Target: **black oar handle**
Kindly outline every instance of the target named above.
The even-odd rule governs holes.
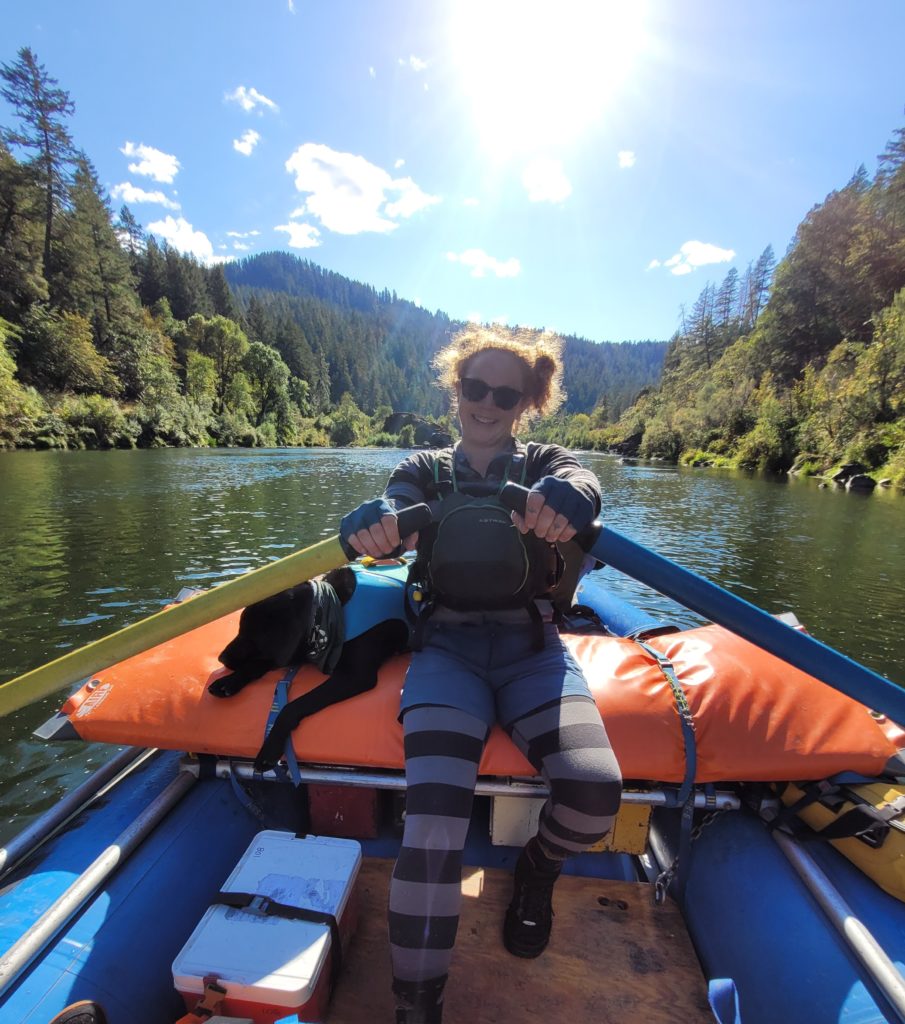
[[[399,536],[402,540],[430,524],[432,517],[431,510],[427,504],[421,503],[407,507],[396,514]],[[352,561],[359,557],[358,553],[349,543],[347,539],[340,537],[340,543],[347,558]],[[401,547],[393,552],[385,552],[386,556],[395,556],[401,553]]]
[[[504,485],[500,493],[500,499],[505,506],[524,516],[529,489],[518,484],[510,482]],[[596,543],[603,525],[598,521],[593,521],[573,538],[574,540],[587,554]]]
[[[427,504],[422,503],[405,508],[397,513],[397,521],[400,539],[403,539],[429,525],[432,517],[431,510]]]

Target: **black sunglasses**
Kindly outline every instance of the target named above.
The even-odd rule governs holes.
[[[491,392],[493,404],[502,410],[508,411],[514,408],[523,397],[523,393],[511,387],[505,386],[492,387],[485,382],[477,378],[463,377],[460,381],[462,394],[465,399],[472,402],[481,402],[487,394]]]

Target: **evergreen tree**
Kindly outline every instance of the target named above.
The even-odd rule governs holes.
[[[222,265],[218,264],[207,271],[207,289],[213,313],[226,317],[239,323],[243,321],[242,311],[231,290],[224,274]]]
[[[138,319],[138,305],[127,254],[120,244],[113,227],[110,205],[93,167],[83,156],[79,161],[71,191],[72,207],[62,215],[59,265],[52,282],[52,291],[57,305],[84,314],[92,323],[96,343],[103,352],[113,333],[134,327]]]
[[[776,263],[772,246],[768,245],[761,254],[751,270],[749,274],[745,296],[745,306],[742,312],[742,318],[745,330],[750,330],[754,325],[767,302],[773,281]]]
[[[256,294],[252,294],[248,302],[245,318],[248,336],[250,340],[273,346],[275,345],[275,327],[263,304]]]
[[[166,295],[169,300],[174,316],[179,320],[187,320],[194,314],[209,316],[214,312],[207,287],[207,282],[203,270],[194,258],[180,254],[173,247],[165,245],[163,252],[166,269]]]
[[[14,159],[6,148],[0,144],[0,315],[18,321],[33,302],[46,300],[48,296],[47,285],[42,273],[42,236],[40,228],[40,194],[30,173]]]
[[[128,253],[130,266],[133,276],[137,282],[140,278],[142,266],[142,256],[145,250],[146,239],[143,229],[127,205],[123,204],[119,213],[119,218],[115,226],[118,237]]]
[[[727,273],[716,295],[714,313],[716,326],[723,336],[723,340],[727,342],[737,326],[735,314],[739,287],[739,276],[736,268],[731,268]]]
[[[49,76],[29,47],[19,49],[17,62],[0,66],[0,78],[3,82],[0,93],[13,108],[20,122],[19,128],[7,128],[2,131],[2,139],[8,146],[19,147],[35,154],[29,165],[44,196],[43,272],[45,279],[50,279],[54,216],[68,200],[68,168],[76,162],[76,153],[65,120],[73,114],[74,106],[67,92],[59,88],[57,80]]]
[[[139,276],[139,295],[143,305],[152,307],[159,301],[165,298],[170,308],[167,296],[167,268],[165,258],[154,236],[148,236],[146,242],[144,253],[140,261]]]

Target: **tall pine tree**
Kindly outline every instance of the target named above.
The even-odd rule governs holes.
[[[54,217],[68,201],[69,169],[76,161],[76,153],[65,121],[74,113],[74,105],[66,91],[58,87],[57,80],[49,76],[30,48],[24,47],[18,51],[18,58],[14,63],[0,65],[0,93],[12,106],[20,122],[19,128],[3,128],[1,137],[7,145],[35,153],[29,164],[44,195],[44,222],[43,271],[45,279],[50,279]]]

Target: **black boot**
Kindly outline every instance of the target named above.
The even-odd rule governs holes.
[[[513,897],[504,919],[503,939],[506,949],[513,955],[525,958],[539,957],[548,944],[553,919],[552,896],[553,887],[560,873],[563,864],[550,862],[540,851],[536,839],[532,839],[523,850],[515,867]]]
[[[417,983],[394,980],[393,989],[397,1002],[396,1015],[396,1024],[441,1024],[443,989],[447,979],[444,977]]]

